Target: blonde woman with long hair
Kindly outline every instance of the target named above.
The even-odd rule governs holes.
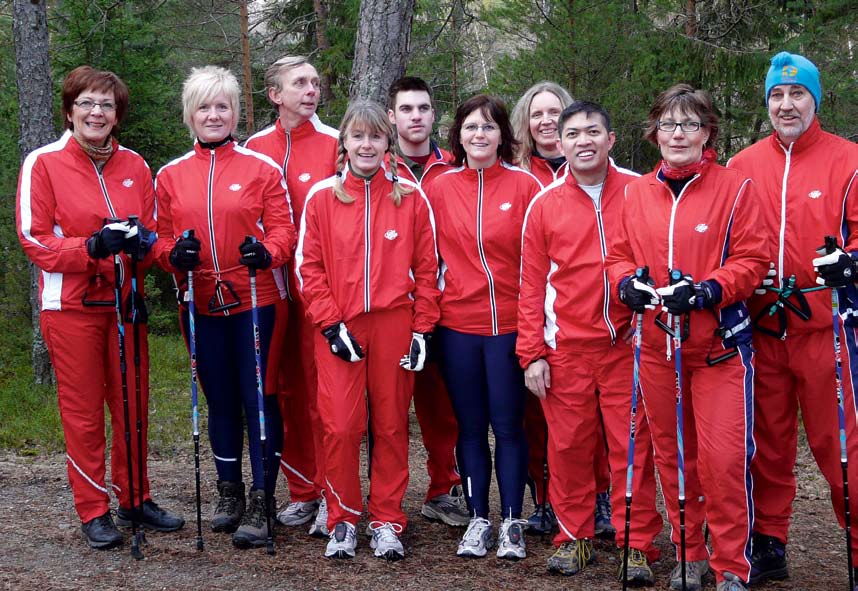
[[[360,444],[367,429],[367,411],[374,444],[369,457],[372,467],[368,510],[372,535],[371,545],[375,556],[397,561],[406,554],[399,538],[407,523],[402,504],[408,481],[408,415],[415,372],[423,369],[427,341],[439,317],[434,219],[427,199],[414,183],[398,179],[396,159],[391,157],[389,171],[383,165],[396,143],[395,131],[384,110],[375,103],[360,100],[349,107],[341,123],[336,175],[315,185],[306,199],[296,255],[296,274],[311,320],[318,329],[314,346],[318,377],[318,405],[322,421],[330,539],[324,555],[333,558],[354,558],[357,540],[355,529],[363,509],[359,464]]]
[[[515,137],[519,144],[516,154],[516,163],[533,174],[545,187],[564,175],[567,169],[565,158],[558,143],[559,137],[557,124],[560,114],[573,100],[569,92],[561,86],[553,82],[543,81],[530,87],[517,102],[511,114],[511,123]]]

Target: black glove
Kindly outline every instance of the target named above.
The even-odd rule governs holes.
[[[123,246],[124,252],[130,256],[135,258],[139,261],[144,259],[158,238],[156,233],[145,228],[136,216],[129,216],[129,231],[126,235]]]
[[[200,265],[200,255],[201,241],[193,236],[193,231],[186,231],[177,241],[170,254],[169,259],[172,266],[177,269],[184,272],[193,271],[196,267]]]
[[[330,326],[322,331],[323,336],[327,339],[332,353],[344,360],[350,362],[356,362],[364,358],[364,354],[360,346],[342,321]]]
[[[671,314],[678,315],[705,308],[714,308],[722,300],[722,289],[716,280],[708,280],[695,284],[690,276],[684,276],[679,280],[666,287],[660,288],[656,291],[662,296],[663,310]]]
[[[832,249],[825,246],[819,248],[816,252],[822,256],[813,259],[812,263],[818,276],[816,280],[817,284],[829,287],[844,287],[858,280],[858,265],[852,257],[838,246],[835,241]]]
[[[120,253],[123,248],[125,238],[130,229],[128,223],[124,221],[114,220],[106,220],[104,226],[98,231],[94,233],[86,242],[87,253],[91,258],[98,259],[102,259]]]
[[[424,367],[427,357],[427,345],[432,336],[431,333],[424,333],[412,332],[412,338],[409,350],[400,360],[400,366],[405,369],[411,371],[421,371]]]
[[[652,280],[647,277],[642,280],[636,276],[629,276],[621,281],[619,287],[619,292],[620,300],[633,311],[638,313],[642,313],[647,309],[654,309],[660,300],[659,296],[653,286]]]
[[[239,262],[241,264],[255,269],[264,270],[271,266],[272,258],[270,254],[262,243],[254,239],[247,239],[238,247],[241,255]]]

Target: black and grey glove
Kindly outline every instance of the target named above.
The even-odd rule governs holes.
[[[201,244],[200,240],[195,237],[192,230],[188,230],[177,240],[175,245],[171,251],[169,258],[171,265],[178,270],[185,272],[193,271],[196,267],[200,265],[200,252]]]
[[[356,362],[364,358],[364,354],[359,344],[343,322],[339,322],[322,330],[323,336],[327,339],[331,352],[335,355],[348,362]]]
[[[651,280],[647,277],[642,279],[636,276],[630,276],[622,280],[619,285],[619,296],[621,301],[633,311],[638,313],[642,313],[647,309],[653,310],[659,304],[660,300],[659,296],[655,289]]]
[[[847,253],[838,246],[834,246],[833,250],[823,246],[815,251],[822,256],[813,259],[812,263],[818,275],[815,283],[829,287],[844,287],[858,280],[858,263]]]
[[[129,230],[125,238],[123,245],[123,249],[125,253],[139,261],[144,259],[158,238],[156,233],[146,228],[139,220],[136,216],[129,216]]]
[[[113,220],[105,220],[105,223],[101,229],[93,234],[86,242],[87,253],[91,258],[98,259],[102,259],[120,253],[123,249],[124,242],[127,234],[130,230],[129,224],[125,221]]]
[[[412,332],[412,338],[408,353],[403,356],[400,361],[400,366],[404,369],[417,372],[423,370],[427,357],[427,346],[428,342],[431,338],[431,333],[426,333]]]
[[[663,310],[671,314],[678,315],[705,308],[714,308],[722,300],[722,291],[720,285],[714,280],[708,280],[698,283],[694,283],[692,278],[686,275],[670,285],[657,290],[662,300]]]

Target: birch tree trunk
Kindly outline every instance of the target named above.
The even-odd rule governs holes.
[[[55,135],[52,123],[52,87],[49,57],[49,42],[46,11],[46,0],[13,0],[13,30],[15,50],[17,88],[18,92],[19,143],[22,160],[31,151],[52,141]],[[38,384],[49,384],[53,382],[52,370],[47,350],[40,330],[38,290],[39,269],[30,263],[30,283],[29,287],[33,341],[32,358],[34,381]]]
[[[415,0],[361,0],[358,31],[355,48],[355,58],[353,63],[350,99],[360,98],[374,100],[386,106],[388,89],[391,83],[404,74],[410,49],[410,38]]]

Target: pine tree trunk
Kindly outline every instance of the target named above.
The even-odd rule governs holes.
[[[361,0],[358,32],[356,40],[350,97],[374,100],[386,106],[388,89],[391,83],[404,74],[410,49],[410,36],[415,0]]]
[[[327,8],[321,0],[313,0],[314,11],[316,18],[316,24],[315,31],[317,46],[320,54],[323,54],[330,49],[330,43],[327,37],[326,31],[327,25]],[[321,81],[320,98],[320,102],[324,104],[330,102],[333,96],[330,73],[324,72],[319,72]]]
[[[47,25],[46,0],[13,0],[13,26],[16,66],[16,78],[18,91],[20,152],[22,159],[31,151],[52,141],[55,135],[52,123],[52,87],[49,56],[49,39]],[[48,384],[54,382],[47,350],[41,333],[39,321],[38,282],[39,270],[30,263],[30,297],[33,338],[32,359],[35,384]]]

